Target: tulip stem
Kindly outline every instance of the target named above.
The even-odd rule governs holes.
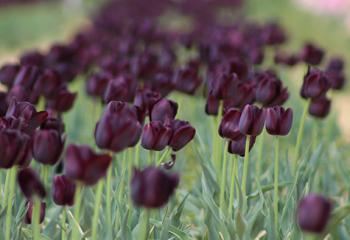
[[[220,191],[219,204],[220,208],[224,213],[225,209],[224,203],[225,197],[225,190],[227,170],[227,154],[225,150],[227,149],[226,146],[223,152],[223,157],[224,157],[222,166],[221,177]],[[230,143],[227,141],[226,145],[228,145]]]
[[[96,240],[97,239],[97,235],[99,215],[99,211],[101,203],[102,198],[103,184],[104,181],[102,180],[101,179],[98,183],[96,193],[94,209],[93,217],[92,222],[92,240]],[[110,189],[107,188],[107,193]],[[109,200],[108,198],[107,200]]]
[[[64,207],[62,208],[61,219],[61,240],[67,240],[66,224],[66,207]]]
[[[145,230],[143,239],[145,240],[149,240],[148,239],[150,228],[150,222],[149,224],[150,220],[149,222],[150,218],[150,210],[148,209],[144,210],[146,211],[145,213],[146,217],[145,215],[146,220],[145,225]]]
[[[135,160],[135,163],[136,167],[140,168],[140,141],[136,146],[135,157],[134,156]]]
[[[2,202],[2,209],[5,209],[7,202],[8,193],[9,183],[11,175],[11,171],[9,170],[5,173],[7,173],[6,176],[5,181],[4,192]]]
[[[219,174],[221,167],[220,169],[221,163],[221,155],[220,146],[221,148],[220,141],[220,137],[218,133],[218,130],[220,122],[222,117],[223,102],[224,101],[220,100],[218,112],[218,115],[214,118],[213,119],[213,133],[212,140],[213,138],[212,151],[212,160],[217,174]]]
[[[41,173],[44,185],[47,186],[49,181],[49,170],[50,170],[48,165],[42,165],[41,168],[42,173],[41,171]]]
[[[249,151],[250,141],[250,137],[248,134],[246,137],[245,149],[245,153],[243,167],[242,185],[242,192],[243,196],[244,208],[246,207],[247,201],[246,197],[247,195],[246,184],[247,186],[247,180],[249,164]]]
[[[74,212],[74,217],[77,223],[77,226],[74,227],[72,231],[72,240],[80,239],[79,234],[79,230],[80,212],[81,199],[82,189],[82,183],[78,182],[77,181],[75,196],[74,205],[75,203]]]
[[[112,230],[112,218],[111,214],[112,212],[111,207],[112,199],[111,195],[112,189],[111,183],[112,177],[112,163],[107,170],[106,189],[106,209],[107,225],[107,229],[109,236],[111,236]]]
[[[304,127],[307,114],[308,109],[310,104],[310,100],[309,100],[305,103],[303,113],[301,119],[297,137],[295,151],[294,155],[293,168],[292,168],[294,175],[295,175],[297,168],[297,164],[299,157],[299,153],[303,136],[304,131]]]
[[[265,130],[263,130],[261,136],[259,144],[258,152],[257,156],[256,169],[256,175],[258,180],[260,181],[261,169],[262,159],[262,155],[264,143],[265,135]]]
[[[231,162],[232,166],[231,179],[230,190],[229,205],[229,209],[228,213],[230,217],[232,217],[234,201],[234,193],[235,183],[235,179],[237,175],[237,164],[238,160],[236,156],[234,154]]]
[[[34,197],[33,202],[32,220],[32,230],[33,240],[40,240],[40,216],[41,206],[40,200],[38,197]]]
[[[12,205],[12,201],[14,197],[15,191],[15,182],[17,170],[17,166],[13,166],[8,172],[9,178],[8,185],[6,186],[8,189],[7,203],[5,229],[5,240],[10,240],[11,236],[11,226],[12,214],[12,210],[13,206]]]
[[[274,214],[275,232],[275,238],[278,239],[278,235],[279,229],[278,230],[279,225],[278,212],[278,205],[279,197],[278,193],[279,169],[279,139],[280,138],[276,137],[275,151],[274,170]]]

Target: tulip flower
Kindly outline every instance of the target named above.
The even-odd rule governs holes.
[[[237,76],[234,72],[233,74],[222,74],[217,77],[214,78],[209,84],[209,94],[216,98],[217,99],[221,100],[235,97],[238,81],[239,81]]]
[[[27,207],[26,213],[25,216],[24,221],[26,224],[30,224],[32,223],[33,211],[34,205],[33,201],[28,201],[26,205]],[[40,212],[39,223],[42,223],[44,221],[46,209],[46,204],[45,202],[41,202],[40,205]]]
[[[123,76],[118,77],[110,80],[107,85],[104,92],[103,96],[103,100],[105,103],[109,103],[111,101],[119,101],[132,102],[134,98],[136,91],[137,85],[136,81],[132,78]]]
[[[175,86],[178,91],[183,92],[189,94],[194,94],[196,90],[200,85],[202,83],[202,79],[200,78],[198,74],[199,67],[199,63],[200,62],[192,60],[194,61],[190,61],[186,67],[178,70],[175,74],[174,78]]]
[[[284,109],[283,107],[277,106],[276,107],[268,108],[266,111],[266,121],[265,123],[267,132],[272,135],[279,135],[283,136],[288,134],[291,128],[293,119],[293,113],[292,109],[288,108],[289,109]]]
[[[314,233],[322,233],[326,226],[330,218],[332,206],[331,202],[323,196],[314,194],[309,194],[300,200],[297,210],[297,220],[298,224],[302,231]]]
[[[35,196],[41,198],[41,199],[45,197],[46,193],[45,188],[38,175],[33,169],[28,167],[28,168],[21,169],[18,173],[17,177],[18,183],[22,192],[28,200]]]
[[[36,81],[40,75],[40,69],[36,66],[30,66],[26,65],[28,66],[21,66],[21,67],[14,81],[14,85],[19,85],[26,89],[31,89]]]
[[[241,156],[244,157],[245,155],[245,151],[246,141],[247,137],[245,136],[241,138],[239,138],[236,140],[230,140],[229,143],[228,148],[228,152],[232,154],[236,154]],[[256,136],[252,136],[250,137],[249,146],[249,151],[251,150],[255,143]]]
[[[171,196],[174,192],[179,183],[179,176],[176,174],[169,174],[165,172],[160,168],[151,166],[142,170],[134,169],[133,177],[132,177],[130,186],[131,188],[131,197],[135,205],[142,207],[149,208],[159,208],[166,204]]]
[[[76,145],[72,144],[67,147],[65,161],[65,173],[68,178],[78,181],[80,181],[86,185],[93,185],[97,183],[97,181],[105,176],[108,168],[112,160],[111,156],[107,154],[98,154],[94,152],[89,146],[85,145]]]
[[[86,86],[85,86],[87,94],[97,97],[102,97],[104,93],[108,83],[112,77],[112,75],[107,72],[100,72],[89,77],[89,78],[86,82]]]
[[[344,60],[342,58],[338,57],[335,57],[331,58],[327,65],[326,69],[327,73],[328,71],[333,72],[342,72],[344,68]]]
[[[221,101],[217,99],[213,96],[209,94],[209,97],[208,95],[205,107],[205,112],[209,115],[216,115],[214,116],[218,115],[218,111],[220,102]]]
[[[233,58],[229,60],[231,61],[228,62],[227,71],[229,74],[235,74],[239,80],[243,80],[246,79],[249,71],[249,66],[243,59],[236,57]]]
[[[58,205],[65,206],[65,205],[72,206],[74,203],[74,198],[75,194],[76,186],[75,182],[70,179],[66,176],[64,175],[60,175],[62,176],[56,176],[53,178],[52,189],[52,197],[54,202]]]
[[[289,54],[282,52],[277,52],[274,57],[274,61],[277,65],[278,64],[289,66],[291,67],[296,65],[299,61],[300,60],[298,56],[293,54]]]
[[[169,145],[172,149],[174,151],[178,151],[184,147],[194,138],[196,131],[187,121],[175,120],[174,120],[170,123],[173,133],[170,140]]]
[[[151,122],[152,121],[161,121],[163,122],[167,120],[171,120],[174,119],[177,113],[178,108],[178,104],[177,103],[167,99],[162,98],[164,99],[160,99],[157,103],[156,102],[152,108],[150,115]]]
[[[238,109],[230,108],[224,115],[221,121],[219,128],[219,133],[221,137],[227,138],[234,141],[241,140],[239,139],[243,138],[243,134],[239,131],[239,123],[241,115],[241,113]],[[244,151],[244,144],[243,146],[243,153]]]
[[[289,95],[287,89],[282,87],[282,82],[278,79],[274,77],[267,74],[261,78],[260,79],[257,85],[256,90],[256,100],[261,103],[265,106],[270,106],[281,105],[288,99]]]
[[[172,135],[172,129],[161,122],[159,121],[152,121],[152,122],[144,126],[143,131],[142,137],[141,144],[145,149],[159,151],[163,150],[168,144]]]
[[[329,82],[327,78],[327,75],[322,71],[316,68],[309,68],[308,71],[304,77],[303,86],[302,84],[301,92],[301,96],[304,98],[316,98],[320,96],[325,94],[329,89],[330,87]]]
[[[306,63],[312,65],[318,65],[322,62],[324,55],[324,51],[320,48],[311,43],[306,43],[299,54],[300,59],[302,60]]]
[[[6,113],[8,106],[6,99],[7,97],[7,93],[5,92],[0,92],[0,117],[3,117]]]
[[[45,61],[44,55],[38,51],[34,50],[35,51],[30,51],[25,53],[21,55],[20,60],[20,64],[23,65],[41,66],[44,64],[44,59]]]
[[[9,88],[11,88],[14,82],[16,76],[20,68],[20,66],[16,64],[5,64],[7,65],[3,65],[0,69],[0,82]]]
[[[134,106],[135,106],[142,110],[145,114],[149,114],[150,110],[153,108],[154,104],[160,100],[161,99],[161,95],[159,93],[146,88],[142,88],[144,89],[139,89],[136,94],[134,101]]]
[[[57,71],[50,69],[45,69],[44,71],[38,78],[35,82],[33,87],[33,91],[35,91],[47,97],[54,95],[61,84],[61,77]]]
[[[46,130],[44,129],[42,130],[37,131],[34,133],[32,150],[33,152],[33,156],[35,160],[43,164],[53,165],[57,163],[59,159],[63,149],[64,144],[64,140],[58,131],[50,129]]]
[[[47,102],[46,107],[49,108],[53,109],[59,112],[66,112],[70,110],[72,108],[77,95],[76,93],[72,93],[64,86],[63,86],[58,89],[56,94],[53,96],[47,99]]]
[[[264,126],[265,118],[265,114],[263,110],[253,105],[246,105],[242,111],[239,123],[239,129],[242,134],[255,136],[259,135],[262,131]]]
[[[267,24],[263,27],[262,36],[262,38],[266,45],[279,45],[287,41],[287,38],[285,33],[283,29],[277,24],[272,22]]]
[[[99,121],[96,125],[95,132],[95,140],[98,147],[102,149],[110,150],[116,152],[120,152],[126,148],[134,146],[138,141],[141,135],[142,130],[141,125],[138,120],[137,115],[136,109],[129,107],[126,103],[122,102],[112,101],[107,106]]]
[[[329,114],[331,105],[331,101],[325,96],[320,96],[322,97],[312,99],[310,103],[308,111],[310,115],[315,117],[318,118],[324,118]]]

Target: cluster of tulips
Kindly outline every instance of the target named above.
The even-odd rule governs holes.
[[[189,95],[202,95],[207,99],[203,110],[209,115],[214,115],[213,119],[216,129],[213,139],[212,159],[215,170],[220,176],[220,195],[217,203],[223,211],[233,212],[234,192],[237,166],[235,161],[229,194],[224,191],[227,178],[227,153],[244,157],[244,163],[241,188],[244,198],[243,211],[248,207],[247,196],[247,178],[250,151],[265,127],[268,134],[276,136],[274,172],[274,220],[277,229],[279,212],[278,208],[279,136],[289,135],[293,120],[293,110],[282,106],[289,98],[288,91],[274,69],[264,69],[263,64],[266,50],[274,52],[274,64],[291,67],[303,63],[307,68],[300,95],[307,100],[299,128],[293,164],[295,173],[299,156],[304,124],[307,113],[317,118],[324,118],[329,114],[331,102],[327,95],[328,90],[341,90],[345,82],[342,59],[334,56],[323,69],[319,68],[325,56],[323,50],[311,43],[306,43],[298,54],[290,54],[282,51],[280,46],[288,40],[284,31],[277,23],[260,24],[238,21],[230,25],[220,24],[216,19],[216,9],[237,6],[241,1],[191,1],[177,2],[161,0],[153,0],[146,4],[141,0],[109,1],[93,18],[91,26],[78,34],[72,41],[66,44],[55,44],[46,53],[34,51],[23,54],[18,63],[5,64],[0,70],[0,82],[7,90],[0,93],[0,167],[7,170],[2,208],[6,208],[5,240],[11,239],[12,202],[15,191],[16,178],[22,192],[28,201],[25,222],[32,225],[34,239],[40,239],[40,223],[45,219],[46,191],[52,181],[52,198],[55,204],[63,206],[61,227],[63,240],[68,237],[65,207],[74,206],[74,218],[79,223],[81,196],[83,187],[97,184],[91,232],[92,239],[97,239],[99,208],[102,202],[103,187],[106,186],[106,214],[109,236],[113,237],[111,209],[113,172],[113,161],[119,153],[131,148],[135,151],[129,160],[129,174],[131,199],[135,205],[145,208],[160,208],[167,203],[179,184],[179,174],[168,172],[175,163],[176,154],[195,138],[196,130],[189,122],[177,119],[178,104],[166,97],[174,90]],[[91,133],[94,137],[96,145],[104,153],[96,153],[92,146],[71,144],[65,147],[66,135],[62,115],[73,107],[77,94],[69,91],[69,85],[78,76],[85,78],[86,93],[94,99],[95,103],[105,105],[102,115]],[[300,201],[297,214],[299,226],[303,230],[318,233],[324,230],[331,211],[331,203],[324,197],[312,194]],[[193,22],[191,31],[164,29],[157,25],[157,18],[170,8],[191,17]],[[140,146],[150,151],[146,163],[140,163]],[[72,227],[71,239],[80,239],[79,227]],[[196,53],[185,59],[180,55],[184,51]],[[220,136],[226,140],[226,147],[222,153],[222,142]],[[225,206],[225,196],[229,196],[229,205]],[[54,165],[56,174],[51,180]],[[131,166],[135,167],[131,176]]]

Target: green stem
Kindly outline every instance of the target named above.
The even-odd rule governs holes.
[[[39,198],[35,197],[34,196],[33,203],[32,220],[32,224],[33,240],[40,240],[40,207],[41,203]]]
[[[148,240],[149,233],[150,227],[150,222],[149,224],[150,216],[150,210],[148,209],[144,210],[146,211],[146,223],[144,235],[143,239],[146,240]]]
[[[106,208],[107,226],[109,236],[111,235],[112,231],[112,215],[111,217],[112,209],[111,205],[112,201],[112,183],[111,185],[112,177],[112,173],[113,165],[111,164],[108,169],[107,171],[106,188]]]
[[[274,215],[275,231],[275,235],[277,240],[278,238],[279,227],[278,210],[278,205],[279,197],[278,193],[279,173],[279,139],[280,138],[276,137],[275,152],[274,171]]]
[[[212,153],[212,160],[215,167],[215,170],[218,175],[221,169],[220,167],[221,163],[221,154],[220,147],[221,149],[220,141],[221,139],[218,133],[218,128],[222,117],[223,101],[220,101],[219,105],[218,114],[214,119],[213,117],[213,126],[212,137],[213,141],[212,148],[213,146]]]
[[[99,211],[101,203],[102,198],[103,184],[104,180],[100,180],[98,183],[96,193],[95,201],[93,218],[92,223],[92,240],[96,240],[97,239],[97,235],[99,215]],[[107,190],[109,190],[108,188]]]
[[[318,121],[315,121],[314,125],[313,123],[312,134],[312,148],[313,152],[317,147],[318,141]]]
[[[261,172],[262,157],[263,153],[262,155],[263,150],[265,135],[265,130],[262,131],[264,132],[262,132],[259,144],[257,156],[256,167],[256,175],[258,180],[260,180]]]
[[[140,168],[140,141],[136,146],[135,156],[134,158],[136,167]]]
[[[233,154],[232,165],[231,180],[230,189],[229,206],[229,210],[228,212],[230,217],[232,217],[234,201],[234,193],[235,183],[235,179],[237,175],[237,166],[238,160],[236,156],[234,155]]]
[[[49,180],[49,173],[50,169],[49,167],[51,166],[47,165],[42,165],[41,168],[41,173],[43,182],[46,187],[48,186]]]
[[[225,210],[224,202],[225,198],[225,190],[227,170],[227,155],[228,155],[225,150],[226,150],[226,148],[225,146],[223,153],[224,160],[223,161],[221,175],[220,193],[219,202],[220,209],[224,212]],[[226,145],[228,145],[230,143],[227,141]]]
[[[66,207],[64,207],[62,208],[61,219],[61,240],[67,240],[66,224]]]
[[[9,193],[7,197],[7,203],[5,229],[5,240],[10,240],[11,236],[11,226],[12,214],[12,210],[13,206],[12,205],[12,201],[14,197],[15,189],[15,182],[17,171],[17,166],[15,166],[10,169],[8,175],[9,173],[8,191]]]
[[[293,168],[292,168],[294,175],[295,175],[297,168],[297,164],[299,157],[299,153],[302,141],[304,131],[304,127],[307,114],[310,102],[310,100],[309,100],[305,103],[303,112],[298,131],[295,150],[294,157],[295,158],[292,164]]]
[[[79,225],[80,217],[80,209],[81,201],[82,187],[82,183],[78,182],[76,188],[74,204],[75,204],[74,211],[74,217],[78,225]],[[72,231],[72,240],[75,240],[80,239],[79,234],[79,226],[75,226]]]
[[[2,201],[2,208],[4,209],[7,204],[8,192],[9,188],[9,184],[11,176],[11,170],[8,170],[6,173],[5,183],[4,192],[4,193]]]
[[[243,201],[246,202],[247,191],[246,188],[247,184],[247,180],[249,164],[249,153],[250,137],[248,134],[246,137],[245,150],[245,152],[243,170],[242,183],[242,187]]]

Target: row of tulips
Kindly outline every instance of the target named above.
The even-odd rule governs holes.
[[[127,172],[120,181],[130,180],[130,194],[134,205],[145,208],[160,208],[167,203],[179,184],[179,173],[169,173],[169,169],[175,164],[176,154],[195,138],[196,130],[189,122],[177,119],[178,103],[167,98],[171,92],[177,91],[190,95],[204,95],[206,103],[202,110],[212,116],[215,129],[213,136],[212,162],[220,184],[220,193],[216,203],[224,213],[227,209],[230,216],[234,210],[235,169],[229,179],[231,183],[229,194],[225,192],[227,181],[227,152],[244,157],[241,190],[244,201],[241,212],[246,212],[249,207],[247,181],[249,166],[249,153],[259,135],[264,136],[264,129],[276,138],[274,168],[274,209],[275,239],[280,238],[279,225],[279,137],[288,135],[292,127],[293,109],[281,107],[289,99],[289,93],[275,70],[264,68],[265,50],[274,52],[274,64],[292,67],[298,64],[308,65],[300,93],[307,100],[300,123],[293,161],[293,171],[296,175],[307,112],[313,117],[324,118],[329,114],[331,102],[327,96],[328,90],[341,90],[345,82],[342,59],[333,57],[322,71],[321,64],[325,55],[322,49],[311,43],[306,43],[298,54],[289,54],[282,51],[280,46],[287,41],[286,32],[278,25],[272,22],[264,25],[239,21],[228,26],[219,24],[212,9],[237,5],[238,1],[212,1],[204,4],[199,1],[178,2],[153,0],[146,7],[141,0],[132,0],[133,5],[128,1],[109,1],[94,17],[91,27],[81,32],[69,44],[55,44],[45,53],[34,51],[23,54],[18,63],[5,64],[0,71],[0,81],[8,90],[0,93],[0,143],[1,168],[8,169],[5,184],[3,206],[6,211],[5,240],[11,239],[12,198],[15,193],[15,182],[16,176],[21,190],[28,201],[25,222],[32,224],[33,239],[40,239],[40,223],[44,220],[46,204],[45,200],[52,170],[51,166],[56,166],[57,175],[52,178],[52,198],[55,204],[63,207],[61,218],[62,239],[79,239],[81,230],[79,224],[83,187],[96,185],[91,231],[91,239],[98,239],[99,206],[105,201],[106,209],[107,236],[111,239],[115,237],[113,228],[112,205],[115,158],[133,149],[135,153],[129,167],[121,170]],[[94,99],[96,105],[106,104],[93,133],[96,146],[106,152],[96,153],[91,146],[70,144],[65,149],[66,135],[62,116],[73,107],[77,94],[70,91],[67,86],[79,75],[86,78],[85,87],[86,93]],[[324,230],[331,211],[331,203],[322,196],[310,195],[301,201],[297,213],[299,225],[302,229],[316,233]],[[194,28],[189,32],[178,30],[161,29],[157,24],[157,18],[171,7],[192,17]],[[67,230],[67,206],[73,206],[75,225],[70,236]],[[140,146],[149,151],[148,162],[140,163]],[[197,54],[182,61],[179,51],[193,51]],[[149,212],[146,210],[147,220],[143,238],[149,236]],[[226,140],[223,152],[220,136]],[[131,165],[136,166],[131,177]],[[38,112],[34,105],[45,110]],[[102,197],[104,187],[107,196]],[[35,171],[40,168],[40,177]],[[33,157],[38,164],[31,163]]]

